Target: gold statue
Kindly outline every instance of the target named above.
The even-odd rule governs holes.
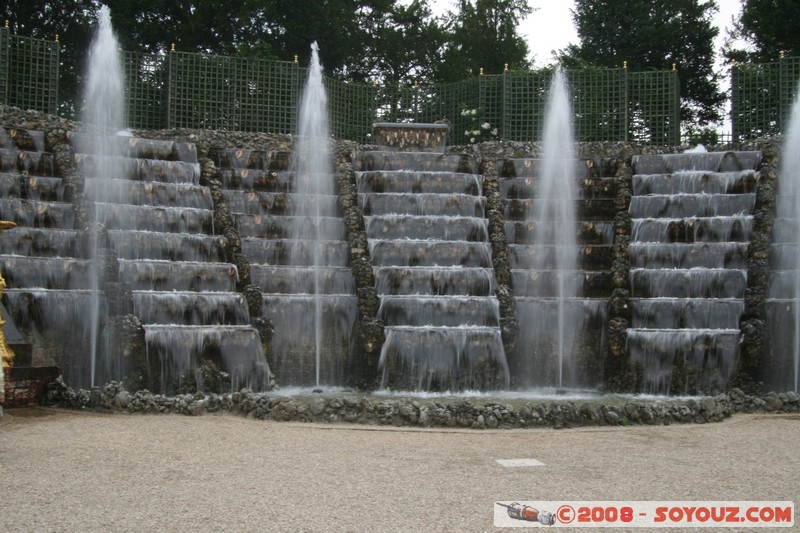
[[[13,367],[14,353],[7,343],[5,336],[4,329],[5,321],[0,314],[0,354],[2,357],[2,363],[0,366],[0,401],[4,400],[5,385],[4,380],[4,367]],[[15,222],[5,221],[0,221],[0,234],[3,230],[12,228],[16,226]],[[6,287],[6,283],[0,273],[0,299]]]

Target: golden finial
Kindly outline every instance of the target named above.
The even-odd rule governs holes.
[[[299,57],[296,53],[294,56],[294,61],[296,64],[299,60]]]
[[[732,59],[731,63],[734,68],[737,64],[737,63],[736,59]]]
[[[172,43],[171,46],[170,50],[171,52],[175,52],[176,48],[176,47],[175,43]]]
[[[628,62],[629,61],[625,60],[623,62],[623,69],[627,70],[628,66]]]
[[[480,71],[479,69],[480,75],[484,75],[484,68],[482,67],[480,67]]]
[[[59,35],[57,32],[55,35],[55,42],[58,43],[59,41]]]
[[[505,63],[504,66],[504,72],[507,72],[508,71],[508,67],[509,67],[508,63]]]
[[[785,50],[781,50],[780,53],[780,60],[785,59]]]
[[[8,19],[6,19],[4,25],[4,26],[7,30],[10,26],[10,23]]]
[[[418,86],[418,80],[414,80],[414,88],[417,88]]]
[[[672,71],[676,71],[676,63],[672,63]]]

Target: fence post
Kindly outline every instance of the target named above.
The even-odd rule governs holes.
[[[175,64],[174,66],[175,43],[173,43],[166,57],[165,92],[166,96],[164,100],[166,109],[165,110],[165,122],[164,127],[168,129],[173,127],[174,116],[173,107],[173,80]]]
[[[55,115],[58,115],[59,99],[60,75],[60,45],[59,36],[57,33],[55,36],[54,59],[51,55],[52,62],[51,64],[54,68],[54,73],[51,77],[52,91],[52,107],[49,112]]]
[[[781,49],[779,56],[779,70],[778,97],[779,101],[778,128],[778,133],[784,133],[784,127],[789,109],[791,108],[790,97],[791,92],[789,79],[785,58],[785,51]]]
[[[670,78],[670,95],[671,119],[670,136],[669,143],[675,145],[680,145],[680,83],[677,69],[675,64],[673,62]]]
[[[623,118],[624,124],[624,136],[623,138],[624,142],[628,142],[630,133],[630,109],[631,105],[630,96],[630,91],[628,73],[628,64],[627,60],[624,60],[621,74],[624,88],[624,103],[625,101]]]
[[[6,19],[4,26],[0,30],[0,103],[7,104],[8,102],[8,90],[9,68],[8,53],[9,55],[9,23]]]
[[[739,89],[739,84],[738,67],[734,59],[730,68],[730,88],[731,110],[730,114],[731,126],[731,141],[735,143],[739,141],[740,132],[739,115],[740,96]]]
[[[298,134],[298,126],[297,122],[298,118],[300,97],[302,89],[302,83],[300,73],[299,58],[295,54],[290,77],[291,89],[290,87],[291,96],[290,94],[291,101],[290,103],[292,111],[290,121],[290,129],[292,134]]]

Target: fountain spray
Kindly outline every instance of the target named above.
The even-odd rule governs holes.
[[[88,56],[88,65],[84,95],[85,106],[81,118],[89,130],[96,134],[100,146],[96,152],[102,156],[98,175],[106,179],[112,178],[116,171],[112,157],[118,151],[115,139],[116,133],[124,127],[124,81],[118,43],[112,29],[110,11],[107,6],[101,6],[98,13],[98,28]],[[91,323],[90,354],[90,384],[94,387],[96,377],[101,300],[102,274],[99,234],[100,230],[96,210],[92,209],[95,213],[90,229],[91,253],[93,274],[90,316]]]
[[[292,166],[295,172],[297,188],[296,192],[318,200],[310,202],[302,202],[296,215],[310,218],[314,222],[315,236],[313,244],[315,351],[315,372],[316,386],[319,387],[323,328],[323,307],[320,292],[320,270],[322,266],[323,245],[320,225],[322,221],[319,197],[333,195],[333,165],[329,146],[330,138],[327,110],[327,97],[323,81],[322,65],[319,59],[318,46],[315,41],[311,46],[312,52],[308,78],[302,96],[299,117],[298,138]]]
[[[576,223],[574,210],[575,168],[576,161],[569,91],[565,74],[559,67],[555,72],[548,94],[543,135],[543,155],[539,199],[540,210],[530,214],[535,223],[534,243],[554,245],[557,280],[557,327],[552,332],[557,350],[558,364],[558,388],[563,387],[565,360],[570,358],[571,338],[566,328],[574,328],[574,324],[569,324],[565,304],[577,296],[577,287],[570,273],[576,270],[577,245],[575,229]],[[543,269],[546,265],[537,265],[536,269]]]

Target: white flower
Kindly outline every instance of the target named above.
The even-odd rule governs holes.
[[[472,109],[471,111],[471,115],[475,116],[476,114],[477,116],[477,109]]]
[[[499,129],[496,128],[492,129],[491,133],[493,136],[497,136],[498,134],[498,130]]]
[[[466,116],[468,112],[468,110],[466,109],[462,109],[461,114],[461,116]]]
[[[485,130],[489,130],[491,126],[490,125],[488,122],[484,122],[481,126],[481,128]]]
[[[479,131],[481,130],[473,130],[472,133],[472,135],[477,136],[479,136],[481,132]]]
[[[470,143],[475,143],[475,138],[473,137],[471,138],[470,139]]]
[[[465,136],[469,136],[471,133],[471,131],[469,130],[465,130],[464,134]]]

